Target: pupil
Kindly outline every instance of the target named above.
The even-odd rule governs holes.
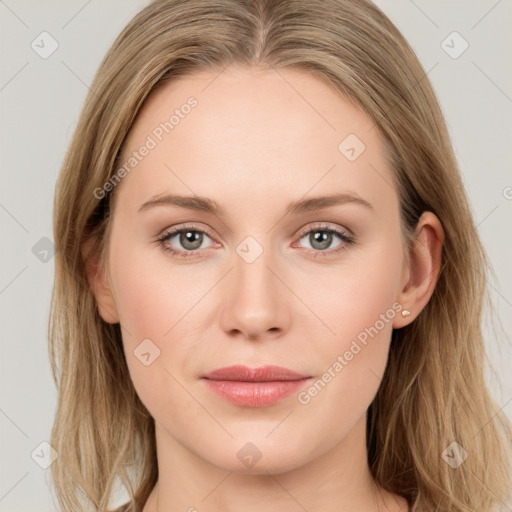
[[[332,234],[326,231],[316,231],[312,236],[312,246],[319,249],[324,249],[329,247],[332,238]],[[315,247],[315,243],[317,246]]]
[[[184,247],[191,250],[194,250],[200,247],[201,243],[201,235],[199,232],[191,231],[181,232],[180,242],[182,245]],[[199,240],[199,243],[196,242]]]

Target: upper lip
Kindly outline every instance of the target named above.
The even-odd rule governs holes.
[[[234,381],[257,382],[280,381],[289,381],[306,379],[308,376],[304,375],[283,367],[269,365],[252,368],[242,365],[235,365],[214,370],[201,377],[212,380]]]

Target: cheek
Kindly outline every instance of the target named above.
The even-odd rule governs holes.
[[[353,424],[366,410],[376,394],[386,366],[392,330],[392,325],[399,308],[396,298],[398,294],[402,265],[400,244],[398,236],[395,243],[377,244],[370,250],[360,253],[360,257],[347,259],[347,265],[327,276],[311,276],[304,285],[303,293],[308,289],[317,289],[317,293],[309,294],[311,300],[308,304],[331,330],[323,329],[325,334],[316,338],[315,350],[319,369],[314,385],[298,397],[301,403],[320,408],[327,404],[336,405],[331,412],[339,421],[332,424]],[[310,288],[314,280],[317,288]]]
[[[308,304],[324,323],[326,328],[322,329],[326,335],[319,337],[320,347],[325,347],[328,352],[343,350],[355,338],[361,333],[363,338],[366,331],[377,324],[377,329],[384,332],[384,337],[389,336],[392,328],[392,320],[397,312],[392,308],[399,293],[402,268],[402,256],[399,235],[377,241],[370,246],[348,252],[345,260],[338,266],[330,268],[319,268],[297,282],[301,296],[307,297]],[[381,320],[384,314],[384,326]]]
[[[195,272],[189,267],[176,265],[157,247],[142,247],[124,252],[122,242],[116,245],[112,243],[111,262],[116,308],[128,339],[135,343],[143,338],[150,338],[161,341],[174,336],[175,326],[179,324],[178,329],[189,320],[185,316],[205,292],[204,280],[199,277],[200,272]]]
[[[193,265],[181,266],[174,263],[157,247],[133,249],[138,243],[112,238],[110,257],[112,278],[116,306],[122,327],[122,338],[128,366],[135,387],[140,398],[155,418],[171,406],[182,409],[188,399],[178,381],[183,382],[182,374],[190,374],[194,359],[197,355],[197,343],[194,336],[204,314],[204,305],[207,301],[201,300],[215,283],[212,271],[195,269]]]

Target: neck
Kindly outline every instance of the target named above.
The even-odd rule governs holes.
[[[258,474],[244,474],[222,469],[196,455],[156,424],[157,455],[159,468],[159,480],[145,506],[143,512],[173,512],[177,511],[200,512],[234,511],[255,512],[263,510],[270,512],[304,510],[316,510],[324,512],[351,512],[355,510],[362,512],[407,512],[407,505],[405,499],[387,492],[376,485],[368,468],[365,433],[367,417],[363,417],[343,440],[326,453],[297,467],[284,472],[275,472],[261,464]]]

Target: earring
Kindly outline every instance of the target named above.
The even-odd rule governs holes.
[[[411,315],[411,312],[405,309],[404,308],[401,312],[401,313],[403,317],[407,317]]]

